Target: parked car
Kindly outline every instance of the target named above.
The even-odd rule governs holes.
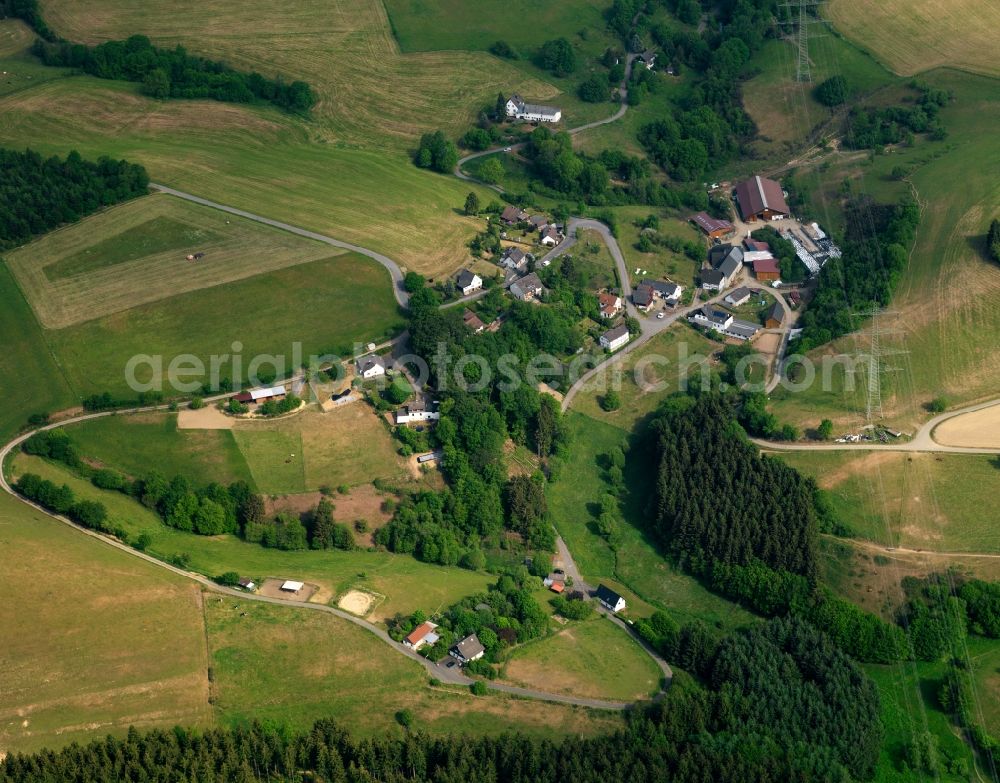
[[[657,319],[663,319],[665,316],[663,312],[661,312],[657,314]]]

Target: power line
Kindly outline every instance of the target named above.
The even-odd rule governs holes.
[[[871,319],[868,334],[870,343],[867,357],[866,422],[869,426],[877,419],[881,420],[884,416],[882,401],[882,376],[884,372],[897,371],[902,368],[885,365],[882,360],[888,356],[909,353],[902,350],[887,348],[883,346],[883,337],[898,333],[899,329],[883,326],[881,319],[896,313],[879,309],[874,302],[869,310],[854,314]]]
[[[809,13],[816,10],[825,0],[790,0],[781,6],[788,11],[788,20],[785,24],[794,26],[794,33],[797,52],[796,81],[810,83],[812,80],[808,44],[810,37],[817,37],[810,34],[810,25],[822,23],[822,20]]]

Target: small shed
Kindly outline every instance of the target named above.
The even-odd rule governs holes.
[[[304,587],[304,583],[299,581],[287,580],[282,583],[280,589],[281,591],[293,593],[297,593]]]

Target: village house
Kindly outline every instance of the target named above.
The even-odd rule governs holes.
[[[758,259],[753,261],[753,268],[755,277],[761,281],[775,281],[780,280],[780,270],[777,261],[771,257],[764,259]]]
[[[509,290],[514,297],[522,301],[531,301],[541,296],[544,292],[544,288],[540,279],[536,273],[529,273],[512,283]]]
[[[458,275],[456,281],[457,288],[461,291],[463,295],[468,295],[482,288],[483,284],[481,277],[467,269],[462,269]]]
[[[532,215],[528,221],[534,230],[540,230],[544,228],[548,225],[548,218],[542,215]]]
[[[432,622],[428,621],[417,626],[403,641],[403,645],[416,651],[424,645],[432,645],[438,641],[440,637],[434,632],[438,625]]]
[[[512,247],[508,247],[503,251],[500,261],[500,265],[504,268],[510,270],[524,270],[528,265],[529,259],[529,255],[523,252],[520,248]]]
[[[421,400],[417,399],[408,405],[398,409],[395,413],[395,422],[397,425],[406,424],[414,422],[435,421],[440,419],[440,413],[427,407],[425,403]]]
[[[601,317],[605,319],[612,319],[623,309],[623,301],[618,295],[610,293],[600,293],[598,296]]]
[[[367,380],[386,375],[386,366],[384,360],[380,356],[372,354],[359,359],[357,363],[357,371],[360,376]]]
[[[747,341],[751,340],[760,332],[760,327],[756,324],[734,318],[732,314],[726,310],[707,304],[687,317],[689,321],[695,324],[715,331],[732,338]]]
[[[786,202],[781,186],[778,182],[758,175],[738,184],[735,189],[736,200],[743,220],[749,222],[759,220],[775,220],[787,217],[791,214]]]
[[[478,660],[483,657],[485,653],[485,649],[479,640],[474,632],[451,647],[449,651],[449,655],[455,658],[460,664],[464,665],[472,661]]]
[[[629,342],[630,336],[627,325],[622,324],[607,331],[599,337],[599,343],[603,349],[613,352]]]
[[[655,50],[650,49],[641,53],[636,56],[636,61],[644,64],[647,70],[651,70],[654,68],[657,55]]]
[[[541,244],[547,246],[552,247],[557,245],[562,242],[563,236],[555,226],[552,225],[548,225],[542,229],[540,239]]]
[[[730,221],[715,218],[709,215],[705,212],[699,212],[688,219],[700,228],[710,239],[717,239],[732,234],[734,230],[734,226]]]
[[[501,221],[509,225],[513,225],[528,220],[528,213],[516,206],[510,205],[505,208],[501,214]]]
[[[784,310],[780,303],[776,301],[767,312],[765,316],[765,328],[772,329],[780,328],[784,320]]]
[[[651,289],[653,297],[659,299],[672,306],[675,305],[682,295],[683,289],[680,285],[670,282],[647,279],[641,281],[640,286],[645,286]]]
[[[701,286],[703,290],[714,291],[720,291],[725,289],[728,285],[728,281],[722,272],[713,269],[703,270],[700,275],[701,281]]]
[[[510,96],[506,104],[506,112],[508,117],[533,122],[555,123],[561,120],[561,110],[556,107],[526,103],[518,94]]]
[[[475,312],[467,308],[463,311],[463,322],[465,326],[472,330],[475,334],[479,334],[485,329],[485,325]]]
[[[627,604],[624,598],[616,592],[602,584],[600,584],[596,592],[596,596],[601,605],[613,613],[617,613],[625,609]]]
[[[641,284],[633,290],[632,298],[634,304],[641,312],[648,312],[654,301],[654,292],[651,286],[645,284]]]
[[[734,306],[739,306],[746,303],[750,298],[752,292],[749,288],[741,287],[732,291],[726,296],[724,301]]]

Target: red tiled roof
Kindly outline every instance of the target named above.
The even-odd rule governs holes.
[[[412,645],[421,641],[428,634],[433,631],[433,627],[430,623],[426,622],[420,625],[406,637],[406,641]]]
[[[756,176],[737,185],[735,190],[741,214],[745,218],[758,214],[766,209],[786,215],[790,213],[779,183],[764,177]]]
[[[775,259],[771,258],[769,259],[761,259],[753,261],[753,266],[755,274],[766,273],[780,273],[778,263]]]

